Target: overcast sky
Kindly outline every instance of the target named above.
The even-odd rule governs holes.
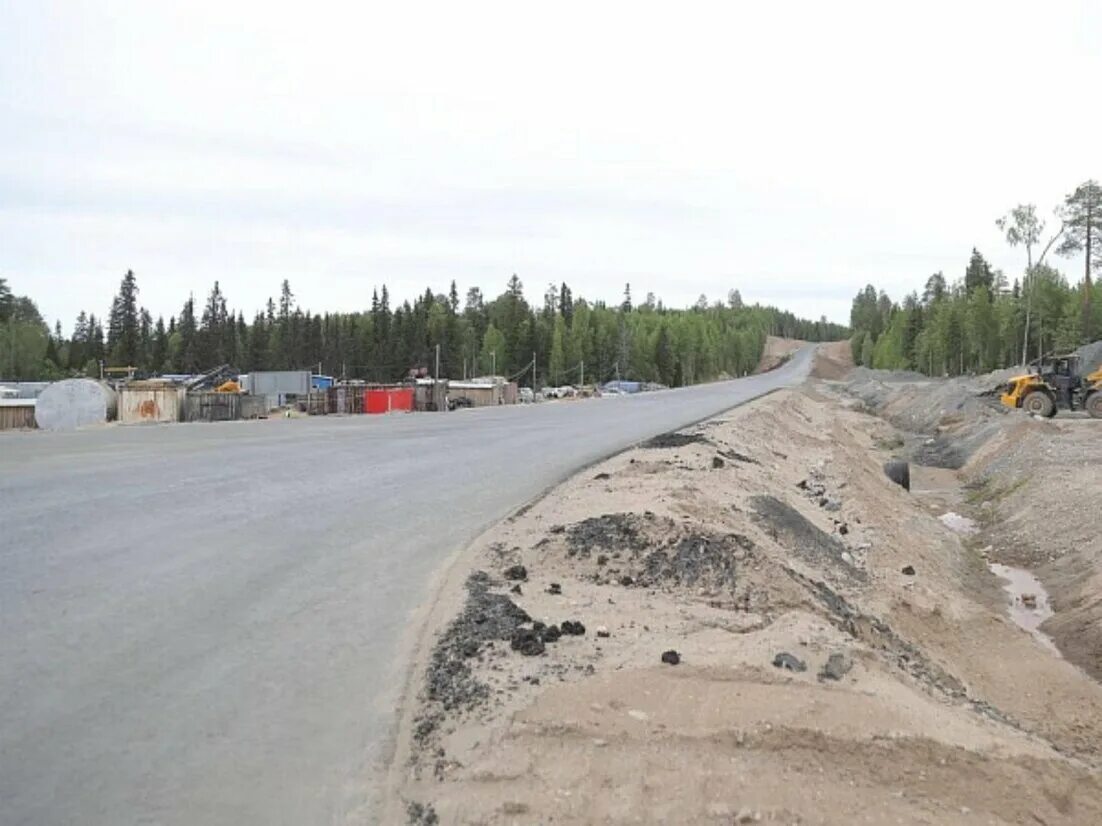
[[[1102,177],[1097,85],[1102,73],[1102,8],[1097,0],[1030,2],[681,2],[326,3],[13,0],[0,5],[0,274],[69,330],[79,309],[104,313],[125,269],[137,272],[142,302],[156,314],[175,314],[190,290],[201,300],[214,280],[248,317],[288,278],[302,306],[318,311],[363,309],[384,281],[399,300],[455,281],[496,294],[515,271],[536,300],[549,282],[567,281],[577,294],[616,302],[628,281],[639,298],[651,290],[671,306],[719,298],[736,286],[746,300],[776,303],[802,315],[847,321],[852,294],[869,281],[900,297],[938,269],[958,277],[974,244],[1013,278],[1025,256],[1004,246],[992,221],[1017,201],[1034,201],[1046,211],[1083,179]],[[1079,262],[1060,262],[1066,273],[1081,278]]]

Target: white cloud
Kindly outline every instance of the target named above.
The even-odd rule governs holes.
[[[1035,201],[1046,210],[1083,178],[1098,176],[1093,91],[1102,21],[1096,2],[936,2],[907,7],[886,3],[525,3],[353,4],[55,2],[6,5],[0,17],[0,272],[67,325],[81,308],[102,313],[126,268],[137,271],[144,301],[156,313],[174,313],[190,290],[202,296],[217,277],[233,303],[251,313],[288,277],[303,304],[316,310],[360,308],[383,281],[401,298],[456,281],[496,292],[514,270],[536,298],[548,281],[566,280],[586,296],[615,300],[628,279],[638,295],[653,291],[673,305],[739,288],[747,299],[774,302],[806,315],[847,319],[851,294],[870,280],[899,296],[937,269],[959,275],[974,244],[1010,274],[1021,268],[1021,256],[1003,246],[992,220],[1017,201]]]

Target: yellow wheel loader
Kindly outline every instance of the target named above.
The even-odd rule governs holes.
[[[1081,375],[1079,357],[1073,354],[1057,356],[1047,356],[1030,364],[1030,372],[1010,379],[999,399],[1006,407],[1024,410],[1030,414],[1048,418],[1054,416],[1057,410],[1085,410],[1091,417],[1102,418],[1102,367],[1085,376]]]

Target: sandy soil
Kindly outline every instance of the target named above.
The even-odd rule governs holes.
[[[755,372],[762,373],[775,369],[784,363],[795,352],[808,343],[804,341],[773,336],[768,336],[766,340],[761,358]]]
[[[815,356],[812,369],[812,377],[828,380],[840,380],[846,378],[854,368],[851,343],[847,340],[824,344],[818,347]]]
[[[968,502],[982,529],[976,540],[994,561],[1031,569],[1050,592],[1055,615],[1040,627],[1051,636],[1065,656],[1102,681],[1102,535],[1090,516],[1098,505],[1102,484],[1102,422],[1069,416],[1043,421],[1012,413],[1003,429],[976,452],[962,472],[969,485]]]
[[[390,819],[421,823],[867,823],[1086,824],[1102,822],[1102,687],[1009,620],[1000,585],[979,551],[940,523],[935,514],[961,496],[954,471],[918,469],[926,493],[909,494],[885,479],[880,465],[900,443],[891,426],[813,387],[768,396],[694,429],[638,447],[584,472],[479,540],[453,572],[425,641],[415,678],[423,695],[406,713],[391,787]]]

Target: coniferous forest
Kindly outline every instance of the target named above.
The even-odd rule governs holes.
[[[677,386],[748,373],[757,365],[767,334],[821,341],[845,338],[849,330],[838,324],[800,319],[777,308],[745,305],[736,289],[722,302],[709,303],[703,295],[691,309],[669,309],[651,294],[637,302],[626,285],[621,303],[612,305],[575,296],[568,284],[549,285],[538,307],[526,300],[521,280],[514,274],[498,297],[488,298],[476,287],[462,295],[454,281],[446,294],[427,290],[413,301],[393,302],[385,285],[373,292],[368,307],[356,313],[314,313],[298,304],[291,284],[284,280],[278,294],[250,317],[235,309],[217,281],[201,303],[189,296],[175,315],[155,318],[141,304],[138,277],[128,270],[106,313],[80,312],[68,337],[59,324],[49,330],[30,297],[14,296],[9,285],[0,278],[0,375],[13,380],[54,379],[79,375],[99,376],[101,367],[135,367],[138,375],[194,373],[227,363],[243,371],[309,369],[342,378],[386,382],[407,377],[411,369],[434,369],[438,345],[441,376],[453,379],[493,373],[531,382],[534,357],[537,384],[593,383],[618,377]]]
[[[1055,208],[1051,220],[1041,216],[1034,204],[1020,204],[995,222],[1008,244],[1023,253],[1022,272],[1012,277],[993,268],[976,248],[955,280],[938,271],[928,278],[920,291],[911,292],[899,304],[870,284],[854,298],[851,315],[853,357],[858,364],[876,368],[916,370],[929,375],[957,375],[1023,364],[1045,353],[1070,350],[1102,337],[1102,287],[1092,275],[1102,258],[1102,186],[1092,180],[1082,183]],[[1070,279],[1055,266],[1057,259],[1083,256],[1083,277]]]

